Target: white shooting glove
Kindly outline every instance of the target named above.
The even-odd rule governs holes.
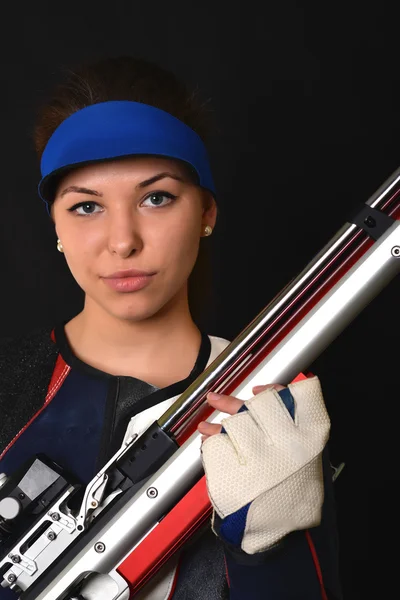
[[[214,509],[213,529],[225,541],[249,554],[265,551],[275,545],[290,532],[319,525],[324,495],[322,464],[322,452],[329,438],[330,420],[325,406],[319,379],[313,377],[291,384],[279,393],[274,389],[269,389],[247,400],[239,412],[222,420],[223,432],[209,437],[202,443],[202,457],[209,495]],[[218,519],[218,529],[214,525]]]

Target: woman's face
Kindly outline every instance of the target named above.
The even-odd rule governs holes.
[[[60,181],[52,209],[57,234],[62,243],[66,260],[74,278],[86,294],[87,299],[117,318],[139,321],[153,316],[186,291],[187,281],[197,258],[199,243],[205,225],[215,226],[216,207],[212,196],[191,181],[184,166],[171,159],[148,157],[135,157],[86,166],[72,170]],[[133,277],[126,277],[124,272],[134,270]]]

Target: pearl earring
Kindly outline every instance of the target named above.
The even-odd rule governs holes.
[[[211,226],[207,225],[204,228],[204,236],[207,237],[211,235],[213,230],[212,230]]]
[[[59,238],[57,241],[57,250],[62,253],[64,252],[62,244]]]

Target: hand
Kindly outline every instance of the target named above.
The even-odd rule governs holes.
[[[236,398],[225,396],[215,399],[211,395],[210,404],[216,409],[228,413],[219,426],[203,422],[198,428],[205,439],[201,446],[201,457],[206,478],[208,494],[213,508],[212,529],[223,541],[248,554],[263,552],[271,548],[292,531],[306,529],[320,525],[324,491],[322,461],[322,452],[329,438],[330,420],[325,406],[320,383],[318,377],[311,377],[290,384],[286,387],[276,384],[253,388],[255,396],[244,402]]]
[[[207,400],[208,404],[217,410],[230,415],[236,414],[244,404],[244,401],[238,399],[232,396],[222,395],[211,392],[207,396]],[[213,435],[221,433],[222,426],[218,424],[214,424],[202,421],[197,428],[202,435],[201,439],[203,443],[208,438]],[[252,389],[253,394],[256,395],[268,389],[274,389],[279,392],[285,387],[280,384],[270,384],[266,385],[254,386]]]

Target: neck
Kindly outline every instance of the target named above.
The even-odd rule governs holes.
[[[65,332],[70,345],[75,355],[85,362],[103,371],[116,375],[130,375],[162,387],[186,377],[192,369],[197,357],[201,341],[201,334],[190,315],[186,289],[154,316],[138,322],[118,318],[106,312],[89,298],[85,299],[84,310],[65,325]]]

